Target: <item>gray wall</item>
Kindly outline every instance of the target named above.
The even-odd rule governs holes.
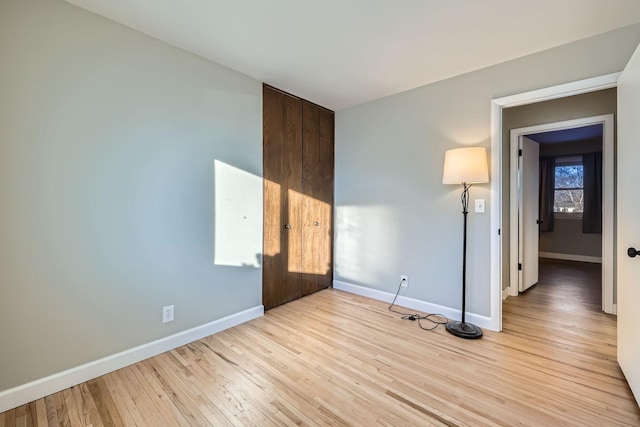
[[[262,174],[261,83],[58,0],[2,0],[0,8],[0,390],[7,389],[261,304]],[[175,304],[175,322],[161,324],[162,305]],[[242,232],[228,233],[229,225]]]
[[[602,257],[602,234],[586,234],[582,232],[582,221],[578,219],[567,219],[555,218],[553,232],[541,232],[539,240],[539,251],[551,253],[575,255],[594,257]]]
[[[539,251],[551,253],[577,255],[596,257],[602,257],[602,234],[582,233],[582,221],[578,219],[562,218],[556,217],[554,223],[554,230],[551,232],[541,232],[539,242]],[[563,143],[545,144],[540,144],[540,156],[552,156],[575,155],[598,151],[602,151],[602,138],[596,138]],[[615,88],[610,90],[615,94]],[[586,100],[584,104],[589,104]]]
[[[614,88],[579,95],[511,108],[507,108],[503,110],[503,190],[503,210],[502,214],[503,222],[502,259],[503,289],[509,286],[509,225],[509,170],[510,166],[509,155],[509,140],[510,130],[524,127],[607,114],[617,114],[617,102],[616,89]]]
[[[395,294],[401,273],[410,275],[410,286],[404,294],[413,298],[454,308],[460,308],[461,287],[462,221],[459,186],[442,185],[442,169],[445,150],[466,145],[490,146],[491,99],[618,71],[622,69],[640,41],[640,25],[635,25],[508,62],[337,112],[336,117],[336,184],[335,279]],[[488,206],[486,214],[469,213],[468,311],[482,315],[490,316],[490,219],[491,194],[488,184],[471,187],[471,199],[485,198]],[[505,206],[509,203],[507,192]]]

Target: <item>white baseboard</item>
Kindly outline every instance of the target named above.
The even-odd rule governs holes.
[[[593,263],[602,263],[602,257],[597,257],[580,255],[568,254],[557,253],[545,252],[539,252],[539,257],[544,258],[556,259],[574,261]]]
[[[398,296],[396,303],[397,305],[427,313],[441,314],[452,320],[461,320],[461,314],[460,310],[447,307],[403,296]],[[391,304],[395,294],[364,287],[336,280],[333,280],[333,288],[351,293],[386,302]],[[466,320],[482,328],[493,330],[490,317],[467,312],[466,315]]]
[[[505,300],[509,296],[510,288],[508,287],[502,290],[502,300]]]
[[[617,304],[613,304],[612,309],[613,307],[612,312],[611,314],[616,315],[617,315]]]
[[[188,330],[99,359],[4,391],[0,391],[0,413],[70,387],[106,374],[181,346],[254,319],[264,315],[264,307],[260,305]]]

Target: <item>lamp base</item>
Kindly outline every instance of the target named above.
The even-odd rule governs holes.
[[[464,323],[457,321],[449,321],[445,326],[447,331],[452,334],[458,337],[468,339],[476,339],[482,337],[482,330],[478,327],[472,324],[468,323]]]

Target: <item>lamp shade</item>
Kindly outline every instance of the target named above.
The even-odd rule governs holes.
[[[466,147],[455,149],[447,150],[445,154],[444,170],[443,175],[443,184],[460,184],[465,183],[469,184],[478,183],[485,183],[489,182],[486,152],[486,148],[482,147]]]

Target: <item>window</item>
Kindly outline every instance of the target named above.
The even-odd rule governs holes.
[[[584,197],[583,186],[583,180],[584,174],[582,156],[571,156],[569,157],[556,157],[555,174],[554,203],[554,212],[560,214],[559,217],[564,216],[574,218],[582,218]]]

